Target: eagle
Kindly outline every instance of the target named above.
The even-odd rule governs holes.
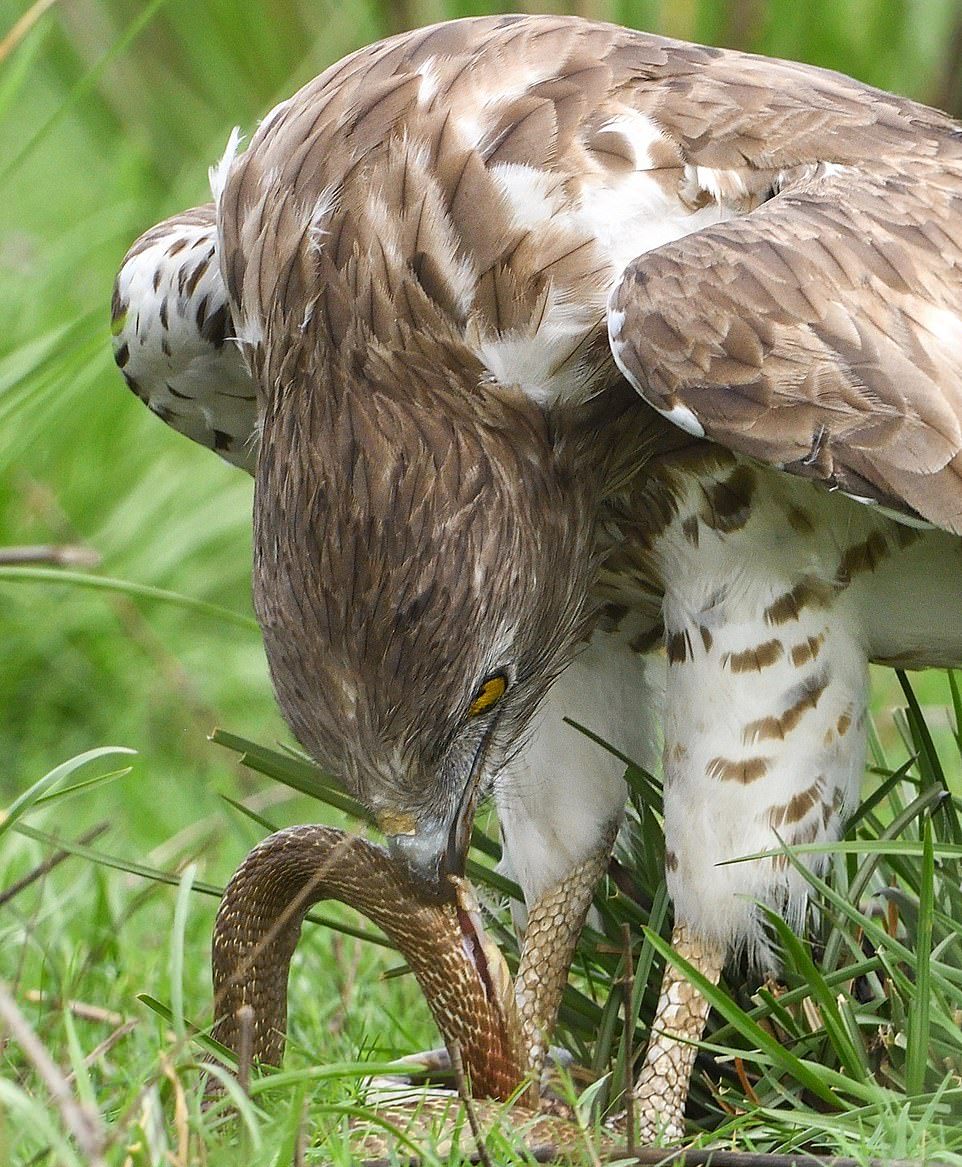
[[[350,54],[267,114],[242,152],[236,130],[211,177],[213,200],[149,229],[124,257],[113,294],[114,355],[130,388],[165,422],[255,476],[253,592],[277,697],[296,738],[364,802],[426,892],[461,870],[479,797],[494,796],[508,868],[529,902],[604,843],[626,804],[621,762],[563,721],[568,715],[633,759],[662,752],[667,885],[674,905],[674,949],[712,981],[735,951],[772,964],[765,908],[800,923],[807,886],[781,845],[834,841],[860,797],[871,661],[912,668],[962,663],[962,126],[944,114],[820,68],[680,42],[578,18],[527,15],[458,20],[405,33]],[[653,1039],[635,1089],[642,1132],[680,1136],[694,1048],[709,1009],[702,995],[672,966],[666,971]]]

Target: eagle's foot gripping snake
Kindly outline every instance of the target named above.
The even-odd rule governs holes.
[[[531,909],[517,976],[513,984],[501,952],[485,935],[470,885],[454,879],[451,899],[428,900],[381,847],[333,828],[309,824],[276,832],[252,850],[229,882],[215,923],[212,952],[215,1023],[211,1036],[231,1050],[255,1062],[278,1066],[284,1051],[289,966],[306,912],[321,899],[337,899],[355,908],[383,930],[405,958],[424,993],[452,1060],[459,1063],[473,1099],[511,1102],[510,1125],[520,1130],[528,1145],[572,1141],[578,1130],[574,1123],[539,1113],[538,1086],[573,952],[596,885],[607,864],[611,841],[547,891]],[[470,1139],[463,1109],[451,1095],[414,1098],[409,1088],[402,1106],[395,1091],[379,1112],[379,1124],[407,1128],[446,1108],[461,1115],[449,1128]],[[503,1108],[482,1103],[472,1108],[483,1129],[498,1122]],[[358,1153],[373,1154],[384,1146],[383,1138],[362,1137]]]

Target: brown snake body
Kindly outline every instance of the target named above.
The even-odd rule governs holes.
[[[530,910],[518,973],[512,986],[502,954],[484,934],[469,885],[455,879],[451,901],[428,901],[383,848],[334,828],[306,824],[272,834],[250,852],[228,884],[214,926],[212,956],[215,1020],[212,1036],[235,1053],[266,1065],[280,1065],[285,1045],[288,970],[306,912],[322,899],[337,899],[362,913],[385,932],[412,968],[451,1055],[462,1066],[474,1098],[505,1102],[527,1083],[509,1120],[535,1162],[581,1159],[586,1135],[575,1121],[538,1111],[538,1084],[571,958],[594,888],[607,864],[608,844],[542,895]],[[408,1150],[414,1133],[440,1118],[448,1132],[435,1147],[443,1153],[462,1135],[457,1099],[408,1093],[403,1103],[395,1096],[381,1109],[376,1126],[355,1128],[352,1149],[372,1167],[419,1159],[397,1160],[398,1143],[383,1131],[393,1129]],[[593,1164],[615,1158],[640,1165],[676,1162],[683,1153],[692,1164],[712,1162],[727,1167],[855,1167],[855,1161],[800,1154],[788,1156],[699,1151],[638,1150],[628,1142],[624,1118],[599,1133],[587,1155]],[[502,1119],[501,1108],[480,1103],[474,1113],[483,1140]],[[913,1167],[895,1160],[892,1167]]]
[[[333,828],[307,824],[276,832],[252,850],[228,884],[214,926],[212,953],[215,1023],[211,1035],[223,1045],[262,1064],[279,1065],[284,1052],[289,968],[306,912],[321,899],[336,899],[353,907],[379,926],[403,955],[417,979],[453,1059],[458,1058],[475,1097],[508,1100],[528,1078],[524,1104],[537,1106],[537,1084],[573,951],[596,884],[607,862],[607,848],[580,866],[542,896],[529,915],[524,950],[513,987],[501,952],[484,936],[468,884],[455,880],[452,901],[429,901],[382,848]]]

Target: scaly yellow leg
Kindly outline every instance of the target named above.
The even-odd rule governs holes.
[[[532,1079],[528,1103],[536,1106],[550,1038],[554,1030],[574,951],[588,913],[595,888],[607,868],[615,834],[613,827],[598,849],[542,894],[529,910],[523,948],[515,983],[515,992],[523,1047]]]
[[[636,1136],[640,1145],[661,1141],[669,1144],[680,1142],[684,1135],[684,1112],[697,1050],[695,1043],[701,1038],[710,1008],[707,999],[670,963],[665,970],[658,1006],[644,1063],[634,1088]],[[716,942],[693,934],[685,924],[675,926],[672,937],[672,948],[713,983],[718,982],[727,954],[725,948]]]

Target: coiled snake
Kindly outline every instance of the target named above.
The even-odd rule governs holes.
[[[452,1059],[460,1062],[474,1098],[507,1100],[524,1087],[521,1101],[530,1114],[538,1106],[538,1085],[573,951],[595,887],[607,863],[608,847],[591,857],[546,892],[531,910],[517,976],[512,984],[503,956],[483,932],[469,884],[453,880],[451,900],[428,901],[381,847],[328,826],[306,825],[278,831],[253,849],[228,883],[214,927],[212,957],[215,1021],[212,1036],[228,1048],[265,1065],[280,1065],[285,1042],[288,971],[306,912],[321,899],[337,899],[353,907],[381,928],[406,959],[426,998]],[[544,1117],[533,1136],[539,1141],[570,1141],[566,1124]]]

